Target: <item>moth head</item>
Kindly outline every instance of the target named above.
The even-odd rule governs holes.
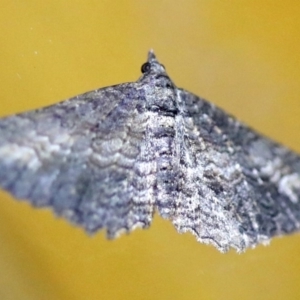
[[[143,74],[140,79],[141,82],[146,83],[153,83],[157,86],[165,87],[168,88],[172,88],[175,86],[173,82],[171,80],[166,72],[164,65],[159,62],[156,57],[153,50],[148,51],[148,57],[147,62],[144,63],[141,67],[141,71]]]

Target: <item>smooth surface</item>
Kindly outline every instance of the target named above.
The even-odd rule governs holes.
[[[153,48],[175,83],[215,103],[262,132],[300,152],[300,99],[300,75],[299,4],[294,1],[234,1],[80,1],[3,1],[0,13],[0,81],[0,112],[1,116],[51,104],[63,99],[95,88],[137,79],[149,48]],[[8,194],[0,192],[0,299],[76,299],[299,299],[300,251],[300,238],[298,234],[288,237],[274,239],[269,247],[260,246],[241,255],[235,253],[221,254],[212,247],[198,244],[190,234],[179,235],[169,222],[156,217],[152,227],[145,231],[140,230],[114,241],[107,241],[102,233],[90,238],[80,230],[55,217],[48,210],[34,210],[27,203],[14,201]]]

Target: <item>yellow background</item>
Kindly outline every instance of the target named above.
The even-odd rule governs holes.
[[[47,105],[95,88],[135,80],[140,76],[140,66],[145,60],[148,49],[153,48],[175,83],[212,101],[260,131],[300,152],[300,6],[299,1],[266,0],[198,1],[153,0],[149,1],[69,1],[48,0],[8,1],[3,0],[0,7],[0,112],[1,116]],[[177,234],[171,224],[156,216],[150,230],[138,230],[115,241],[107,241],[102,232],[91,238],[62,220],[55,218],[49,210],[34,210],[27,203],[14,201],[7,193],[0,193],[0,300],[83,299],[300,299],[300,235],[274,239],[269,247],[260,246],[241,255],[232,251],[227,254],[220,254],[212,247],[198,244],[192,236]]]

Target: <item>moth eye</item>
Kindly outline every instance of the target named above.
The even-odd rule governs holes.
[[[147,62],[143,64],[141,68],[141,72],[144,73],[149,72],[151,69],[151,64],[148,62]]]

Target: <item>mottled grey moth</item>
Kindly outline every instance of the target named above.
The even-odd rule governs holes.
[[[138,227],[146,228],[150,226],[155,209],[164,218],[171,220],[178,232],[191,232],[201,242],[213,245],[223,252],[232,247],[240,252],[259,243],[267,243],[271,237],[297,231],[300,226],[300,157],[292,151],[255,132],[214,105],[181,88],[177,88],[151,50],[147,61],[142,67],[142,75],[137,81],[94,90],[48,107],[15,115],[0,119],[0,186],[19,199],[26,199],[37,207],[52,207],[55,213],[83,227],[89,234],[105,228],[109,238],[114,238],[122,232],[129,232]]]

